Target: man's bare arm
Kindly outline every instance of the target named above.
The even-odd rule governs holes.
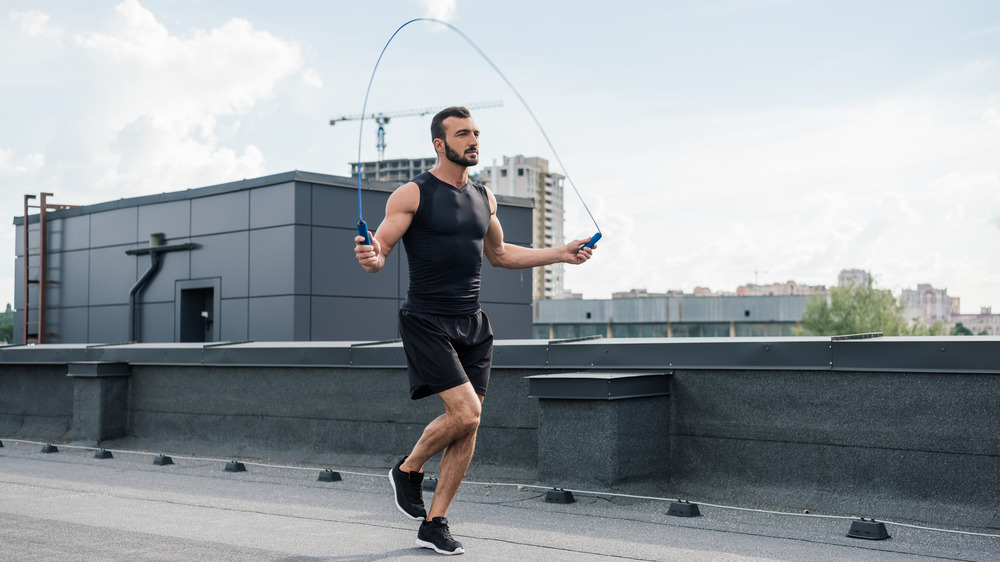
[[[417,184],[410,182],[396,189],[390,196],[386,204],[385,218],[376,231],[371,234],[371,245],[365,245],[363,237],[359,236],[355,237],[355,254],[360,265],[369,273],[376,273],[384,267],[386,259],[409,227],[419,204],[420,193]]]
[[[582,247],[590,239],[575,240],[564,246],[549,248],[528,248],[504,242],[502,226],[496,215],[497,203],[493,193],[487,190],[491,213],[488,231],[484,240],[484,253],[492,266],[513,269],[528,268],[558,263],[581,264],[592,258],[594,248]]]

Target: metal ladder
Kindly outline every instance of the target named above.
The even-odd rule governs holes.
[[[23,249],[24,262],[23,273],[23,319],[22,343],[45,343],[45,339],[53,335],[45,330],[46,290],[50,282],[47,275],[47,213],[51,210],[59,210],[75,207],[75,205],[62,205],[50,203],[47,199],[54,194],[42,192],[39,205],[32,205],[31,201],[36,199],[36,195],[24,194]],[[32,208],[40,210],[36,228],[31,228],[29,212]],[[31,233],[38,233],[37,247],[31,245]],[[32,287],[36,287],[36,301],[32,301]],[[31,313],[34,309],[36,320],[31,320]],[[37,263],[33,262],[33,257]]]

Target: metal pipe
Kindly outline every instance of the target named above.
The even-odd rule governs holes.
[[[151,264],[149,268],[137,281],[130,290],[129,295],[129,316],[128,329],[130,342],[134,342],[138,341],[136,331],[135,318],[137,310],[136,303],[137,294],[153,276],[159,268],[160,264],[159,251],[150,251]]]
[[[127,255],[138,255],[149,254],[151,259],[150,267],[137,281],[129,291],[129,318],[128,329],[130,342],[138,342],[138,328],[136,324],[137,304],[138,295],[159,269],[161,262],[160,254],[175,251],[182,251],[196,249],[199,245],[192,243],[186,243],[166,246],[162,245],[163,234],[150,235],[150,246],[146,248],[126,250]]]

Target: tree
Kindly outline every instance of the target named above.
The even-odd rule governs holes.
[[[966,327],[960,321],[950,330],[950,335],[956,336],[959,335],[973,335],[972,331]]]
[[[5,342],[9,343],[13,336],[13,311],[11,306],[8,302],[5,313],[0,314],[0,342]]]
[[[917,322],[911,327],[903,316],[903,305],[890,292],[874,288],[870,278],[865,284],[851,284],[832,288],[828,296],[817,295],[808,301],[801,320],[801,328],[796,330],[796,335],[829,336],[881,332],[887,336],[914,335],[940,335],[944,333],[943,323],[938,322],[930,326]]]

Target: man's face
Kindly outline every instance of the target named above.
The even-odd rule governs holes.
[[[443,121],[446,133],[445,144],[445,153],[449,161],[462,166],[469,167],[477,165],[479,159],[478,140],[480,133],[473,119],[465,118],[449,117]]]

